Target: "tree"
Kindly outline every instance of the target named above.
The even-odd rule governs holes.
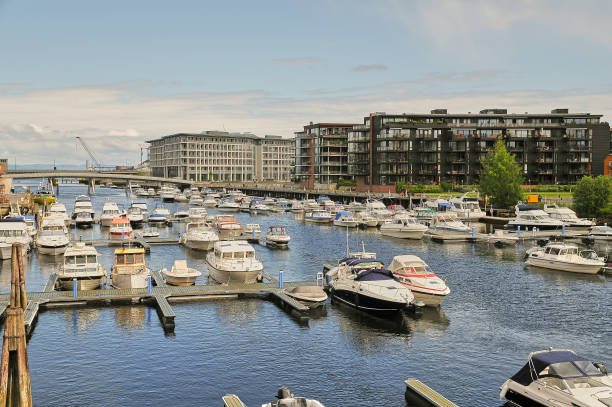
[[[521,185],[523,182],[520,165],[515,161],[515,156],[508,153],[503,140],[498,140],[495,144],[494,149],[488,152],[485,158],[482,162],[482,169],[480,179],[480,191],[494,200],[496,206],[506,208],[516,204],[522,197]]]
[[[599,215],[600,210],[607,206],[609,199],[612,186],[612,180],[606,176],[601,175],[595,178],[586,176],[579,180],[574,191],[573,197],[574,207],[578,217],[595,217]]]
[[[408,186],[405,182],[401,181],[400,181],[396,183],[395,187],[396,193],[401,194],[405,192],[408,188]]]

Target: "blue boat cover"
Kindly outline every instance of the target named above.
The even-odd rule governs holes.
[[[438,207],[452,207],[452,204],[448,203],[438,203]]]
[[[336,220],[340,218],[340,216],[345,215],[349,215],[349,216],[353,214],[351,212],[341,211],[337,213],[335,218]]]
[[[370,281],[391,280],[396,280],[393,274],[390,270],[382,269],[371,269],[360,272],[355,279],[357,281]]]
[[[385,264],[381,260],[377,259],[368,259],[356,258],[348,257],[341,260],[340,259],[340,263],[345,263],[350,266],[353,266],[364,263],[370,263],[377,262],[381,264]]]
[[[519,212],[520,211],[536,210],[540,210],[543,209],[537,206],[531,205],[518,205]]]

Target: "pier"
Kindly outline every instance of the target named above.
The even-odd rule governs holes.
[[[406,387],[405,397],[406,401],[410,406],[419,407],[459,407],[417,379],[410,378],[405,381]]]

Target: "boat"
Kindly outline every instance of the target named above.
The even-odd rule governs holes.
[[[7,260],[12,258],[12,244],[7,243],[0,241],[0,260]],[[0,238],[1,240],[1,235]]]
[[[413,217],[407,217],[405,216],[394,218],[391,222],[385,223],[379,228],[382,235],[407,239],[421,239],[423,235],[428,229],[428,227],[417,222],[417,220]]]
[[[160,235],[159,230],[158,232],[157,228],[145,228],[145,229],[139,232],[142,237],[159,237]]]
[[[135,194],[136,196],[141,197],[148,197],[149,195],[147,191],[143,188],[142,187],[137,189],[136,188]]]
[[[174,214],[174,219],[177,220],[183,220],[189,218],[189,209],[187,208],[181,207],[177,209]]]
[[[591,230],[588,235],[589,238],[596,240],[612,240],[612,227],[605,225],[603,226],[594,226]]]
[[[518,236],[507,233],[499,229],[494,231],[494,233],[485,235],[481,240],[486,243],[493,244],[499,247],[503,246],[507,246],[516,244],[519,240]]]
[[[260,199],[256,198],[249,203],[249,211],[252,215],[263,214],[269,213],[272,209],[272,208],[265,204],[260,200]]]
[[[116,288],[146,288],[148,284],[148,280],[151,276],[149,268],[146,267],[145,254],[144,248],[121,248],[114,251],[114,264],[111,270],[111,285]]]
[[[294,213],[300,213],[304,212],[304,206],[302,202],[295,200],[293,200],[290,205],[290,211]]]
[[[189,199],[189,205],[192,206],[204,206],[204,200],[199,194],[195,193],[191,195]]]
[[[324,224],[328,224],[332,222],[333,216],[327,211],[318,209],[310,212],[305,213],[304,220],[308,222]]]
[[[55,202],[56,198],[54,195],[53,186],[50,182],[46,181],[42,181],[38,186],[37,191],[33,198],[34,202],[42,206],[48,206]]]
[[[54,202],[49,208],[47,214],[48,218],[50,216],[62,219],[67,227],[70,223],[70,216],[68,216],[66,208],[64,204],[58,202]]]
[[[203,206],[207,208],[214,208],[217,206],[218,202],[214,197],[208,196],[204,201],[203,199],[202,206]]]
[[[227,199],[223,199],[218,205],[217,208],[219,211],[228,212],[238,212],[240,209],[240,204],[235,201],[231,198],[225,198]]]
[[[33,215],[26,215],[22,216],[23,220],[26,224],[26,227],[28,232],[32,238],[33,239],[35,238],[38,232],[37,227],[36,221],[36,217]]]
[[[219,241],[214,244],[214,250],[205,257],[208,265],[209,275],[212,279],[220,283],[255,283],[258,277],[263,271],[263,264],[255,256],[255,249],[247,242],[239,239],[235,241]]]
[[[136,207],[132,205],[128,210],[127,212],[127,216],[129,220],[131,225],[134,227],[140,227],[144,221],[145,216],[144,215],[139,207]]]
[[[293,298],[302,304],[309,307],[311,309],[319,307],[325,304],[328,297],[322,287],[318,286],[298,286],[296,287],[288,288],[283,290],[286,295]]]
[[[91,200],[88,196],[84,195],[79,195],[75,200],[72,216],[73,219],[76,219],[78,213],[89,212],[91,215],[92,220],[95,213],[92,205]]]
[[[175,196],[175,197],[174,201],[179,202],[188,202],[189,199],[187,197],[184,193],[180,192],[178,192]]]
[[[237,221],[235,215],[218,215],[216,218],[217,231],[219,235],[219,240],[227,240],[240,239],[242,232],[242,227]]]
[[[428,207],[422,206],[418,206],[420,207],[415,207],[413,210],[415,214],[416,219],[420,222],[422,222],[428,224],[433,218],[436,213],[436,211],[435,210]]]
[[[149,214],[148,207],[146,203],[147,202],[140,201],[136,201],[131,204],[130,208],[134,207],[140,209],[145,221],[149,220],[148,219]]]
[[[368,212],[362,211],[364,212],[359,212],[356,216],[357,219],[360,227],[365,228],[373,227],[377,227],[378,223],[378,220]]]
[[[245,225],[242,231],[242,237],[243,239],[248,241],[249,242],[258,242],[261,234],[261,229],[259,224],[254,223],[250,223]]]
[[[365,205],[362,203],[356,201],[352,201],[348,206],[347,209],[353,213],[361,212],[366,210]]]
[[[213,228],[206,226],[202,223],[187,223],[185,232],[179,237],[179,243],[190,249],[199,250],[211,250],[215,242],[219,241],[219,236]]]
[[[311,211],[320,209],[320,207],[316,200],[311,199],[308,199],[304,200],[302,205],[304,210],[307,211]]]
[[[544,205],[544,210],[552,219],[556,219],[561,221],[566,227],[581,228],[589,228],[595,225],[594,221],[590,219],[578,218],[573,210],[567,207],[559,206],[556,203],[551,205]]]
[[[75,223],[76,227],[81,228],[86,228],[91,227],[94,222],[93,215],[90,211],[85,210],[81,212],[77,212],[75,218]]]
[[[167,284],[178,286],[187,286],[194,285],[197,277],[201,276],[203,274],[201,272],[195,269],[187,267],[186,260],[175,260],[172,269],[169,271],[165,268],[160,271],[164,276]]]
[[[168,217],[170,214],[169,210],[163,205],[161,204],[157,204],[154,210],[149,217],[149,222],[154,223],[162,223],[167,221]]]
[[[602,407],[612,405],[612,376],[607,370],[603,363],[593,362],[578,355],[571,349],[550,349],[530,353],[526,364],[514,375],[501,386],[500,399],[505,399],[515,405],[528,406],[555,407],[567,406],[578,407]]]
[[[437,276],[431,269],[429,265],[423,261],[420,257],[412,255],[400,255],[394,257],[389,267],[389,269],[397,279],[411,290],[417,300],[421,301],[427,306],[438,307],[450,292],[450,290],[442,279]]]
[[[581,255],[577,246],[561,243],[548,243],[546,246],[537,248],[529,252],[526,260],[526,264],[533,266],[550,269],[585,274],[596,274],[607,264],[599,259],[594,259]]]
[[[76,278],[77,290],[91,290],[99,288],[101,285],[106,283],[106,272],[103,266],[99,261],[99,255],[96,249],[92,246],[88,246],[82,242],[78,242],[74,245],[67,248],[64,254],[63,264],[58,271],[58,284],[60,288],[71,291],[74,287],[74,281]]]
[[[52,217],[44,217],[41,222],[41,229],[36,239],[37,251],[42,254],[53,255],[63,254],[66,250],[70,242],[68,235],[68,231],[62,218],[50,216]]]
[[[9,219],[5,218],[0,220],[0,242],[8,244],[18,243],[22,245],[22,255],[24,255],[31,250],[32,242],[32,238],[28,232],[26,223],[21,219]]]
[[[515,207],[515,217],[510,219],[505,228],[514,229],[520,228],[524,230],[536,228],[539,230],[548,230],[561,229],[563,226],[563,222],[558,219],[554,219],[547,213],[537,206],[524,205],[520,202]]]
[[[128,217],[124,215],[113,219],[111,225],[109,232],[110,238],[113,240],[119,239],[122,240],[132,239],[133,231]]]
[[[458,233],[463,234],[471,232],[471,228],[459,220],[457,214],[453,212],[437,212],[433,217],[431,221],[429,226],[430,232],[435,234],[446,233]]]
[[[156,193],[154,188],[148,188],[147,191],[148,196],[151,197],[152,197],[156,196]]]
[[[120,216],[121,212],[118,206],[115,202],[106,202],[103,206],[101,215],[100,216],[100,225],[106,227],[110,227],[112,220]]]
[[[174,202],[176,194],[176,192],[174,188],[167,186],[162,186],[161,190],[160,191],[160,198],[161,198],[163,202]]]
[[[290,241],[290,237],[287,232],[285,226],[276,225],[274,226],[270,226],[267,232],[266,237],[266,245],[271,247],[282,248],[287,248]]]
[[[351,212],[341,211],[336,214],[335,218],[332,223],[336,226],[353,228],[359,226],[359,221]]]
[[[262,405],[262,407],[324,407],[324,405],[318,401],[313,399],[308,399],[304,397],[295,397],[287,387],[281,387],[278,391],[276,396],[277,400]],[[235,407],[241,407],[240,405]],[[230,407],[234,407],[233,405]]]
[[[477,197],[470,197],[467,195],[475,192],[473,191],[471,192],[467,192],[460,197],[455,197],[450,199],[450,203],[452,206],[450,210],[458,214],[458,218],[462,220],[477,221],[486,215],[479,206],[479,202]]]
[[[366,211],[370,213],[370,215],[376,218],[378,222],[377,225],[380,226],[393,216],[393,212],[387,209],[383,202],[379,200],[372,198],[367,198],[365,205]]]
[[[205,208],[195,207],[188,209],[188,221],[192,223],[194,223],[203,222],[207,216],[207,212]]]

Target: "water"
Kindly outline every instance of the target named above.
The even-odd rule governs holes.
[[[329,302],[324,313],[303,324],[270,302],[257,299],[213,301],[175,304],[176,326],[174,335],[165,335],[155,310],[142,305],[53,310],[42,312],[28,347],[35,405],[97,405],[106,406],[131,405],[218,406],[223,393],[237,393],[249,407],[273,400],[279,386],[288,385],[295,394],[316,398],[328,406],[405,406],[403,380],[414,376],[462,406],[499,406],[499,386],[523,365],[529,352],[550,347],[570,348],[591,359],[612,363],[611,277],[583,276],[560,272],[524,269],[522,259],[525,247],[500,249],[483,245],[412,242],[383,237],[378,232],[358,231],[349,233],[351,249],[359,250],[362,242],[388,263],[394,255],[411,253],[422,257],[452,289],[441,310],[428,310],[421,316],[384,320]],[[276,276],[282,268],[286,280],[312,280],[325,262],[331,263],[345,253],[346,232],[334,227],[305,224],[290,214],[252,217],[248,214],[237,214],[240,223],[260,223],[263,235],[270,224],[285,224],[292,238],[289,250],[280,251],[254,245],[267,271]],[[174,259],[187,258],[189,265],[205,271],[204,254],[173,246],[154,246],[147,262],[154,268],[171,266]],[[40,290],[57,265],[51,258],[34,254],[26,262],[27,289]],[[100,188],[93,200],[98,215],[105,200],[128,203],[123,191]],[[85,187],[62,187],[60,200],[71,210],[75,196],[85,191]],[[0,273],[0,290],[9,290],[11,268],[5,262]],[[162,236],[176,236],[185,226],[178,224],[162,229]],[[112,248],[99,247],[106,268],[112,264]],[[92,231],[72,231],[86,238],[103,236],[96,225]],[[156,201],[148,200],[151,211]],[[179,205],[167,204],[171,211]]]

